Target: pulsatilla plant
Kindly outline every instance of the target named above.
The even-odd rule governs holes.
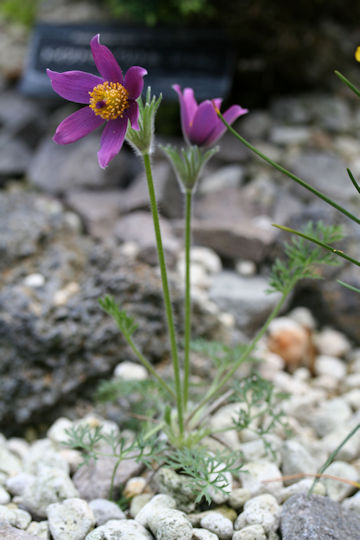
[[[94,458],[99,454],[99,443],[105,442],[119,462],[128,458],[137,459],[150,467],[164,465],[185,473],[197,487],[197,501],[204,497],[209,501],[211,490],[225,491],[226,487],[226,473],[239,471],[242,467],[241,456],[225,448],[217,453],[209,452],[205,443],[208,437],[216,437],[208,421],[211,412],[226,401],[242,400],[250,405],[247,415],[234,420],[232,429],[242,429],[250,424],[253,404],[263,400],[262,416],[269,414],[271,427],[282,417],[275,406],[278,396],[273,395],[270,386],[257,377],[250,378],[245,386],[233,384],[238,367],[250,359],[259,341],[282,308],[288,295],[300,278],[319,275],[313,272],[314,265],[329,263],[329,253],[322,248],[340,237],[339,228],[315,224],[311,226],[312,238],[318,245],[311,251],[303,240],[293,241],[286,249],[286,259],[276,262],[270,284],[272,289],[280,293],[279,300],[264,325],[249,344],[232,348],[221,344],[194,345],[210,355],[214,363],[216,374],[211,384],[205,389],[191,389],[191,268],[190,264],[192,200],[198,179],[206,163],[219,149],[214,145],[227,129],[235,133],[230,124],[248,111],[235,104],[221,116],[221,98],[207,100],[198,105],[191,87],[181,90],[178,85],[172,86],[180,99],[181,121],[185,146],[179,150],[171,146],[161,147],[175,170],[185,201],[185,228],[184,341],[181,355],[175,325],[152,171],[151,157],[154,147],[154,130],[155,116],[162,98],[153,96],[149,87],[144,101],[141,96],[146,69],[139,66],[132,66],[123,77],[121,69],[111,51],[100,43],[99,36],[93,36],[90,46],[100,76],[77,71],[58,73],[47,70],[54,89],[63,98],[85,105],[62,122],[56,130],[54,142],[68,145],[103,125],[98,161],[100,166],[105,168],[120,150],[125,139],[134,148],[144,165],[157,247],[173,372],[172,380],[164,379],[136,345],[136,333],[140,331],[136,323],[113,297],[107,295],[100,299],[100,307],[112,317],[136,358],[149,372],[151,379],[143,384],[139,382],[117,389],[109,383],[104,383],[98,393],[106,400],[118,391],[136,392],[146,395],[146,412],[153,411],[153,418],[129,441],[102,432],[100,428],[91,434],[90,428],[77,428],[70,431],[68,445],[82,449],[87,459]],[[269,425],[265,428],[260,426],[259,436],[265,440]],[[309,229],[302,234],[308,236]]]

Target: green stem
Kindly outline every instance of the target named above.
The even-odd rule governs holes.
[[[323,474],[325,470],[326,470],[336,457],[342,448],[347,442],[356,432],[360,427],[360,423],[354,427],[351,431],[343,440],[338,446],[330,455],[329,457],[319,470],[317,474]],[[321,478],[315,478],[308,492],[309,497],[312,493],[316,484],[319,480]]]
[[[186,420],[187,426],[191,420],[208,402],[211,399],[218,393],[231,378],[242,363],[246,361],[260,340],[266,332],[271,321],[277,316],[294,284],[290,283],[283,292],[279,301],[273,309],[266,321],[253,340],[247,347],[246,349],[240,357],[234,364],[228,372],[219,382],[216,386],[210,390],[193,410]]]
[[[136,346],[130,336],[125,336],[125,338],[131,349],[134,353],[138,359],[143,365],[157,380],[164,390],[166,390],[176,400],[176,395],[172,388],[168,385],[156,371],[153,367],[151,363],[146,359]]]
[[[245,139],[241,135],[228,124],[221,113],[218,110],[217,113],[220,118],[229,131],[237,138],[248,148],[257,155],[276,169],[289,177],[303,187],[332,206],[352,220],[360,225],[360,219],[355,216],[347,210],[330,199],[325,195],[277,163],[272,160],[260,151]]]
[[[355,179],[350,169],[348,167],[347,170],[348,174],[350,178],[350,179],[358,193],[360,193],[360,189],[359,185]]]
[[[343,75],[339,72],[340,71],[335,70],[335,75],[343,82],[359,97],[360,97],[360,92],[358,88],[354,85]]]
[[[185,318],[184,341],[184,376],[183,385],[184,411],[186,412],[188,402],[189,392],[190,364],[190,352],[191,330],[191,286],[190,271],[191,265],[190,261],[191,239],[191,218],[192,196],[192,189],[187,189],[185,195]]]
[[[169,289],[164,251],[162,241],[154,184],[152,174],[150,154],[143,154],[144,165],[146,174],[151,208],[154,226],[161,277],[167,322],[170,342],[171,352],[174,373],[176,400],[180,435],[184,433],[183,407],[183,403],[181,387],[180,369],[178,355],[174,321]]]

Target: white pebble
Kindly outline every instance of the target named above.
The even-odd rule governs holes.
[[[346,375],[347,369],[345,363],[337,357],[323,354],[316,357],[315,364],[315,372],[317,376],[324,375],[330,375],[338,380],[343,379]]]
[[[274,496],[267,494],[262,494],[246,502],[244,506],[244,510],[238,517],[235,523],[235,529],[240,530],[247,525],[259,524],[263,527],[266,533],[277,531],[280,521],[281,509]]]
[[[95,529],[86,536],[84,540],[153,540],[153,536],[140,524],[133,520],[123,519],[125,520],[110,520],[105,524]]]
[[[0,486],[0,505],[5,505],[9,503],[11,499],[10,494],[5,490],[3,486]]]
[[[56,444],[60,444],[67,440],[69,437],[65,432],[72,427],[72,421],[64,417],[60,417],[54,422],[47,432],[47,437]]]
[[[89,506],[94,514],[97,525],[102,525],[111,520],[116,520],[125,519],[126,517],[123,511],[119,507],[118,505],[113,502],[106,499],[95,499],[89,502]]]
[[[324,479],[322,480],[327,490],[327,495],[332,499],[338,502],[341,501],[355,490],[353,486],[339,480]],[[325,473],[340,478],[351,481],[358,482],[359,474],[355,467],[347,463],[340,461],[335,461],[326,469]]]
[[[219,537],[215,534],[211,532],[204,529],[193,528],[193,533],[192,540],[219,540]]]
[[[326,355],[330,356],[341,357],[347,354],[351,349],[351,345],[349,341],[345,335],[338,331],[334,329],[330,328],[324,328],[315,338],[315,342],[320,354]]]
[[[247,260],[240,260],[236,263],[235,268],[236,272],[242,276],[253,276],[255,275],[257,270],[256,265],[253,261]]]
[[[242,487],[250,493],[252,497],[265,493],[271,492],[275,496],[283,489],[283,483],[281,479],[282,474],[276,464],[265,460],[259,460],[247,463],[246,464],[244,472],[240,472],[239,477],[242,483]],[[265,482],[272,479],[278,479],[277,481],[271,482]]]
[[[0,508],[0,522],[4,521],[17,528],[25,530],[31,522],[31,515],[26,511],[16,508],[8,508],[7,506],[1,505]]]
[[[218,536],[219,540],[231,540],[233,533],[233,525],[230,519],[226,518],[223,514],[215,511],[209,511],[206,515],[201,518],[200,523],[201,527],[210,531],[214,533]]]
[[[123,379],[124,380],[146,380],[148,377],[148,373],[145,367],[137,363],[128,361],[124,361],[119,364],[115,367],[114,373],[114,377]]]
[[[239,531],[235,532],[231,540],[266,540],[266,535],[263,527],[259,524],[250,525],[245,527]]]
[[[35,288],[39,288],[44,286],[45,282],[45,278],[42,274],[38,273],[33,273],[25,277],[23,282],[26,287]]]
[[[82,540],[93,528],[95,524],[95,517],[87,502],[78,498],[72,498],[59,503],[50,504],[47,509],[47,513],[50,531],[54,540]]]

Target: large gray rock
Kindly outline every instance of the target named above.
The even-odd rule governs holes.
[[[289,161],[288,167],[291,171],[303,180],[318,190],[339,203],[350,200],[356,197],[356,192],[346,173],[346,163],[339,157],[335,154],[323,151],[306,151],[301,153],[295,158]],[[306,201],[313,200],[316,196],[310,192],[289,179],[293,184],[293,191]]]
[[[78,490],[81,498],[90,501],[96,498],[109,498],[110,487],[113,485],[114,493],[115,498],[119,493],[120,487],[124,485],[130,477],[139,475],[143,467],[142,464],[138,463],[133,459],[123,460],[116,469],[116,473],[113,480],[112,476],[118,461],[116,457],[111,457],[112,452],[110,447],[102,447],[102,453],[109,457],[100,457],[96,460],[84,465],[78,469],[73,478],[74,484]]]
[[[302,494],[300,495],[295,495],[288,499],[283,506],[281,518],[281,532],[283,540],[360,540],[360,517],[354,512],[343,510],[339,504],[328,498],[317,496],[308,497]]]
[[[48,197],[19,192],[11,194],[0,193],[0,426],[6,430],[51,415],[59,403],[74,403],[79,396],[93,391],[100,378],[111,372],[120,359],[130,359],[132,354],[111,318],[101,310],[98,304],[98,297],[110,294],[137,320],[139,327],[135,337],[137,345],[148,359],[158,361],[168,357],[169,349],[160,280],[156,272],[149,266],[126,257],[113,246],[96,245],[90,238],[80,234],[74,214],[67,214],[59,203]],[[220,325],[216,316],[198,308],[194,311],[194,325],[197,335],[210,336]],[[177,326],[181,330],[182,294],[174,283],[171,287]]]
[[[209,291],[210,297],[222,310],[233,314],[237,324],[240,329],[245,332],[251,334],[261,325],[279,300],[279,293],[267,294],[268,282],[265,278],[260,276],[250,277],[242,277],[231,271],[224,271],[213,278],[212,286]]]
[[[40,144],[28,168],[27,175],[31,184],[44,191],[54,194],[63,194],[69,191],[85,189],[98,189],[104,187],[118,187],[124,186],[129,182],[128,171],[128,159],[131,159],[126,151],[122,151],[119,155],[114,158],[106,169],[101,169],[98,164],[97,155],[100,145],[100,138],[98,132],[70,145],[58,145],[48,137]]]

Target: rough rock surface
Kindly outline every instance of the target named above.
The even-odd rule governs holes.
[[[0,391],[2,398],[0,404],[0,427],[10,426],[13,421],[18,425],[34,421],[60,402],[74,402],[80,387],[83,394],[87,385],[97,384],[100,377],[106,375],[119,361],[131,359],[131,353],[111,318],[99,308],[98,298],[107,294],[113,295],[121,306],[134,316],[141,330],[136,333],[136,343],[148,358],[156,362],[166,358],[169,350],[160,282],[157,272],[150,266],[125,257],[117,246],[96,245],[91,238],[81,233],[77,216],[64,210],[61,204],[51,197],[21,191],[13,193],[0,192],[0,358]],[[212,332],[219,324],[216,316],[198,307],[194,314],[194,321],[199,320],[197,327],[200,336]],[[179,288],[172,286],[175,315],[180,321],[182,306],[182,295]]]
[[[293,496],[284,504],[281,519],[281,531],[283,540],[351,540],[360,540],[360,518],[356,513],[343,510],[340,505],[330,499],[318,496],[313,496],[309,498],[303,494]]]

